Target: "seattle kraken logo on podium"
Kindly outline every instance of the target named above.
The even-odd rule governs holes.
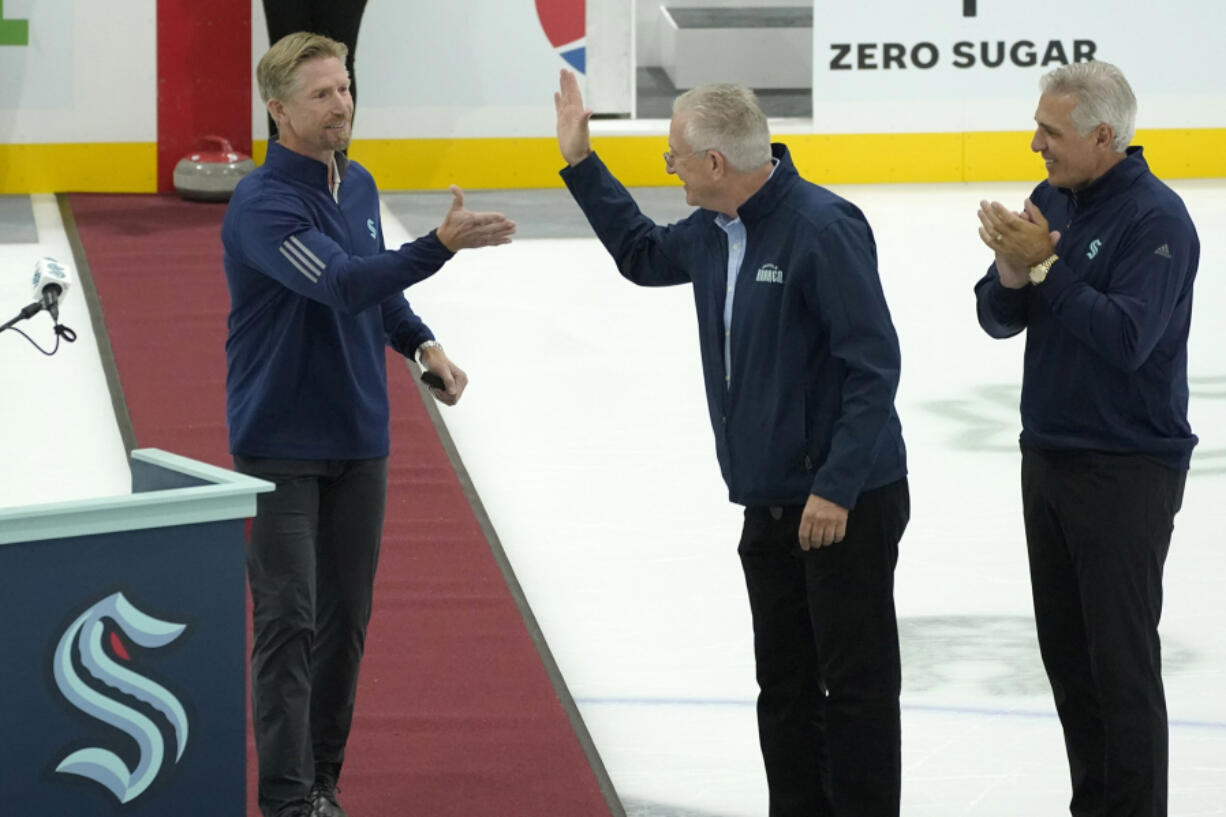
[[[136,608],[118,591],[85,610],[63,633],[54,654],[54,680],[65,699],[81,712],[128,735],[139,750],[134,770],[116,753],[100,746],[74,750],[60,761],[55,772],[88,778],[109,790],[122,803],[129,803],[147,790],[167,764],[167,748],[162,729],[148,714],[131,705],[134,699],[162,715],[174,734],[173,756],[175,764],[181,759],[188,742],[189,722],[183,705],[168,689],[122,664],[133,660],[115,627],[132,643],[150,649],[163,647],[178,639],[187,626],[155,619]],[[83,678],[79,668],[90,677],[92,684]]]

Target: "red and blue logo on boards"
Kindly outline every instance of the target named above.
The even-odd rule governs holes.
[[[536,9],[544,31],[557,53],[578,72],[585,73],[585,67],[586,0],[535,0]]]

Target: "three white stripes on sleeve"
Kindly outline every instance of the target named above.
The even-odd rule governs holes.
[[[281,244],[279,251],[296,269],[313,283],[317,283],[326,265],[296,236],[292,236]]]

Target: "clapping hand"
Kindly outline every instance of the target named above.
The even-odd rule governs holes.
[[[1017,289],[1029,284],[1028,269],[1052,254],[1053,248],[1060,238],[1060,232],[1049,230],[1049,224],[1037,206],[1027,198],[1020,213],[1010,212],[1002,203],[981,201],[978,216],[981,225],[978,231],[982,242],[995,253],[997,268],[1001,284],[1008,288]]]

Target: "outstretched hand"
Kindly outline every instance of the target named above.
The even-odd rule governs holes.
[[[451,184],[450,189],[453,195],[453,201],[436,233],[440,241],[453,253],[465,248],[473,248],[505,244],[510,243],[517,224],[501,213],[474,212],[464,208],[464,194],[462,188]]]
[[[573,166],[587,157],[591,153],[589,127],[589,120],[594,111],[584,108],[579,85],[575,74],[563,68],[560,73],[560,90],[554,94],[555,107],[557,115],[557,134],[560,151],[569,165]]]

